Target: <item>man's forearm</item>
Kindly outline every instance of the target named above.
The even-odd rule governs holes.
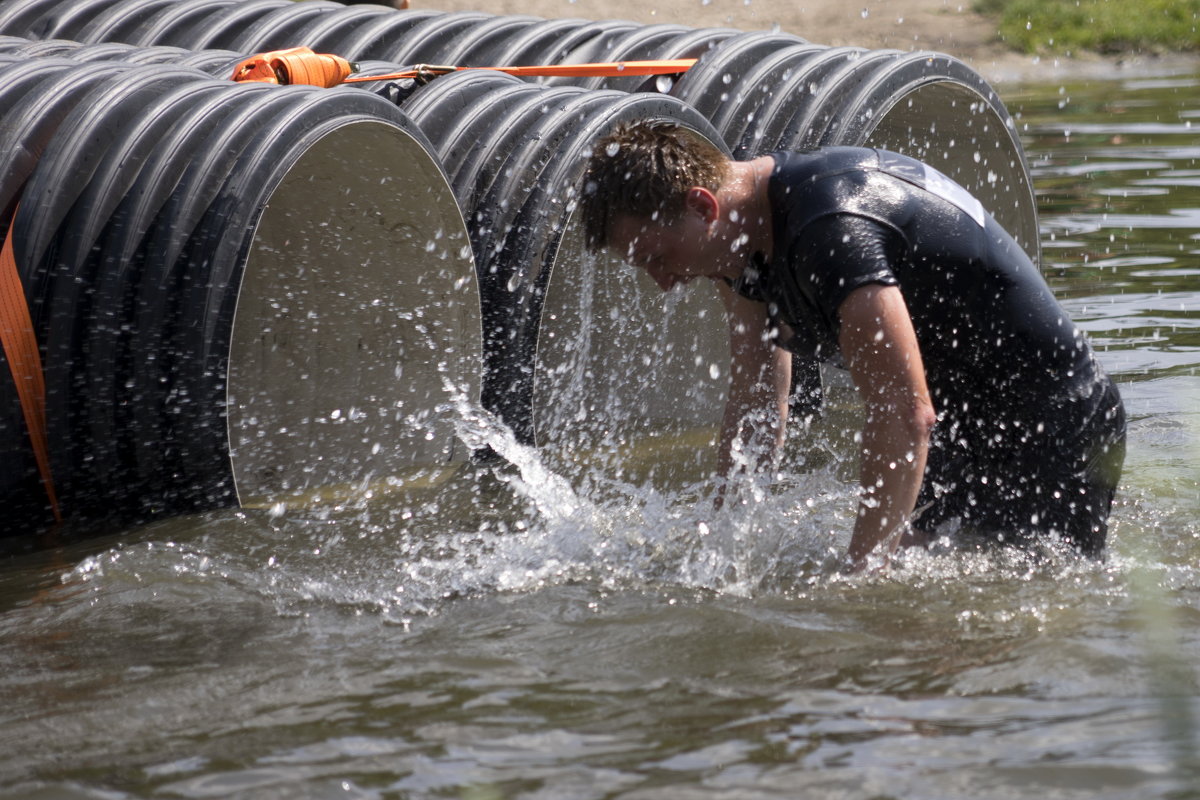
[[[772,347],[766,360],[759,365],[735,363],[732,367],[730,390],[722,421],[718,458],[718,476],[729,478],[742,468],[757,471],[769,467],[776,457],[784,441],[787,413],[787,393],[791,378],[786,369],[791,364],[788,355]]]
[[[885,555],[894,549],[910,519],[922,483],[929,442],[929,427],[924,416],[914,415],[911,420],[871,419],[869,410],[869,420],[863,431],[860,471],[862,495],[848,553],[851,564],[857,569],[863,566],[868,555],[877,550]]]

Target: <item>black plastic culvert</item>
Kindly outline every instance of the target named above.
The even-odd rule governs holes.
[[[810,95],[785,112],[788,119],[780,145],[784,149],[805,150],[817,147],[827,126],[840,115],[843,98],[857,87],[875,70],[888,64],[896,55],[895,51],[877,50],[864,50],[860,48],[833,48],[819,60],[819,66],[808,73]]]
[[[748,131],[761,129],[764,120],[774,117],[763,113],[764,107],[780,93],[784,85],[795,75],[804,73],[810,62],[828,52],[827,48],[809,45],[796,45],[775,49],[748,69],[744,75],[731,86],[726,86],[722,80],[719,91],[728,98],[717,106],[709,118],[737,157],[749,154],[740,146]]]
[[[45,351],[54,473],[69,518],[167,513],[266,499],[288,501],[341,484],[403,479],[451,468],[466,457],[442,408],[455,394],[478,398],[480,363],[478,292],[464,222],[426,138],[392,105],[364,91],[233,85],[187,69],[0,59],[0,103],[7,111],[4,135],[40,157],[10,163],[3,186],[23,184],[13,235]],[[0,490],[42,512],[22,427],[5,402],[3,449],[19,457]],[[13,171],[26,163],[26,181]]]
[[[396,115],[388,126],[379,107],[387,104],[359,91],[316,92],[271,124],[239,159],[217,202],[208,210],[185,253],[191,279],[182,292],[183,385],[194,380],[193,395],[209,387],[229,357],[230,443],[239,495],[283,493],[328,485],[343,475],[394,475],[421,465],[443,464],[464,455],[450,421],[434,410],[449,399],[449,386],[466,394],[478,375],[478,299],[471,314],[462,307],[473,297],[473,267],[461,216],[436,164]],[[260,369],[270,376],[276,368],[286,382],[295,371],[309,369],[315,351],[316,371],[325,370],[329,379],[296,385],[306,395],[281,402],[281,393],[255,389]],[[288,326],[289,355],[279,355],[280,336],[263,336],[252,321],[267,316],[273,326]],[[422,301],[400,309],[382,301],[391,286],[419,296]],[[288,311],[273,310],[289,280],[303,284],[306,294],[287,298]],[[252,267],[240,293],[230,293],[243,257]],[[197,448],[211,441],[194,422],[186,427]],[[267,460],[256,437],[262,431],[274,438]],[[354,220],[351,229],[329,230],[341,215]],[[372,370],[345,369],[366,355]],[[306,255],[299,265],[285,251],[291,247]],[[258,217],[251,232],[236,220]],[[324,274],[317,280],[307,276],[318,265]]]
[[[110,164],[124,161],[140,165],[131,175],[113,170],[94,192],[98,199],[114,206],[94,236],[76,237],[82,246],[93,241],[91,252],[78,256],[82,273],[92,275],[92,317],[81,324],[86,334],[87,357],[73,376],[87,409],[75,431],[89,446],[95,467],[106,463],[113,472],[124,469],[135,486],[159,489],[147,495],[157,504],[174,491],[160,479],[165,460],[160,457],[173,448],[161,442],[166,430],[159,420],[161,399],[134,375],[170,360],[168,339],[161,328],[148,338],[149,330],[135,324],[137,302],[149,303],[163,309],[171,307],[164,296],[143,295],[138,291],[150,277],[144,270],[147,260],[141,244],[187,163],[176,154],[199,148],[210,134],[237,110],[224,86],[211,84],[163,98],[157,109],[149,109],[125,127],[107,155]],[[139,463],[137,442],[158,442],[157,458]],[[85,214],[75,225],[84,229],[90,215]],[[113,184],[120,179],[119,192]]]
[[[727,38],[704,54],[694,66],[676,82],[671,91],[672,95],[696,108],[709,119],[718,113],[724,103],[740,88],[743,92],[750,87],[741,87],[736,83],[747,71],[779,49],[805,44],[803,40],[786,34],[751,32]]]
[[[695,106],[713,125],[725,142],[742,158],[778,148],[836,144],[867,144],[914,154],[946,172],[971,189],[1032,254],[1037,257],[1037,218],[1024,155],[1006,110],[986,82],[962,63],[939,55],[822,47],[782,33],[738,33],[723,29],[675,30],[620,21],[550,20],[540,22],[484,15],[455,15],[424,11],[369,14],[357,26],[345,23],[347,11],[300,3],[307,22],[286,25],[292,36],[332,42],[337,30],[345,58],[406,61],[405,52],[513,64],[593,61],[632,57],[663,58],[700,57],[700,63],[669,87],[669,92]],[[668,90],[668,79],[548,79],[540,82],[556,86],[613,87],[652,93]],[[369,86],[405,104],[422,96],[422,91]],[[446,114],[448,127],[426,128],[432,139],[465,130]],[[489,210],[479,207],[471,223],[494,233]],[[25,6],[24,20],[36,26],[35,0],[13,0]],[[460,159],[456,182],[476,174],[468,163]],[[514,98],[522,92],[504,85],[494,91]],[[473,143],[469,136],[458,136],[450,149]],[[132,8],[136,0],[113,0],[115,6]],[[470,192],[481,193],[476,175]],[[271,14],[290,15],[293,9],[280,9]],[[503,254],[506,240],[494,242]],[[113,20],[115,9],[103,13]]]
[[[394,17],[395,9],[374,5],[352,5],[315,18],[303,30],[300,43],[318,52],[343,53],[346,49],[342,43],[356,31],[368,24],[381,19]]]
[[[1,86],[0,103],[5,123],[0,129],[0,151],[8,154],[0,182],[0,208],[4,209],[4,223],[11,222],[14,208],[20,200],[22,212],[29,213],[29,204],[23,199],[23,190],[42,163],[42,154],[52,146],[55,136],[71,113],[95,89],[120,76],[129,69],[122,65],[99,65],[81,74],[79,64],[57,59],[44,60],[0,61]],[[12,510],[6,514],[4,529],[19,532],[50,519],[45,492],[41,489],[26,428],[16,395],[5,368],[4,384],[4,438],[2,446],[5,456],[4,484],[0,484],[0,491]],[[33,320],[37,327],[43,298],[37,290],[34,270],[21,256],[21,242],[18,238],[14,243],[22,280]],[[52,380],[48,385],[48,402],[53,402],[59,394]],[[44,334],[38,341],[44,346]]]
[[[485,356],[484,405],[501,416],[523,441],[544,445],[561,453],[609,452],[626,442],[621,436],[606,438],[602,430],[623,429],[632,437],[648,432],[661,437],[671,426],[666,417],[681,411],[675,422],[706,441],[719,416],[725,388],[712,375],[712,363],[728,354],[728,338],[722,325],[697,329],[683,312],[662,318],[662,296],[650,280],[614,263],[584,257],[580,238],[572,222],[575,195],[591,143],[620,121],[651,117],[675,119],[711,140],[716,132],[695,110],[669,97],[563,87],[538,87],[501,74],[462,72],[440,78],[414,93],[403,107],[435,143],[469,222],[483,299]],[[669,376],[652,408],[630,388],[629,360],[614,353],[645,353],[656,362],[655,375]],[[719,319],[720,305],[712,291],[697,286],[674,301],[701,315]],[[574,347],[593,333],[588,325],[572,331],[568,326],[582,316],[597,326],[597,345],[606,337],[629,349]],[[594,397],[580,399],[572,390],[581,380],[594,388]],[[635,310],[628,325],[617,324],[618,315]],[[700,444],[688,451],[694,460],[707,449]],[[604,408],[605,399],[620,400]]]
[[[666,45],[689,31],[686,26],[674,24],[658,24],[632,27],[626,30],[619,29],[613,33],[600,37],[581,52],[567,54],[567,63],[610,62],[659,58]],[[573,84],[590,89],[603,88],[607,79],[603,77],[574,79]]]
[[[27,32],[30,37],[42,39],[56,39],[79,40],[81,30],[93,19],[112,5],[113,0],[77,0],[71,3],[60,3],[52,10],[41,17]]]
[[[516,64],[496,60],[496,54],[514,37],[540,21],[536,16],[495,16],[481,20],[463,32],[439,50],[434,59],[435,63],[465,66],[510,66]]]
[[[552,54],[564,37],[573,34],[590,23],[586,20],[570,18],[562,19],[541,20],[530,23],[497,48],[492,59],[494,65],[533,65],[551,63]]]
[[[293,5],[292,0],[249,0],[226,7],[221,7],[216,13],[208,15],[196,25],[195,29],[179,37],[186,41],[186,46],[195,50],[214,48],[226,49],[249,28],[276,11]]]
[[[403,38],[408,31],[427,19],[444,16],[444,12],[421,9],[384,15],[360,25],[342,39],[338,53],[343,57],[354,61],[369,60],[389,60],[388,55],[395,42]]]
[[[771,74],[762,63],[780,59],[779,51],[807,45],[802,38],[775,32],[729,33],[728,29],[700,29],[666,36],[673,26],[642,25],[620,20],[564,20],[528,21],[525,31],[510,18],[468,12],[386,11],[369,14],[342,39],[343,57],[401,62],[427,60],[446,55],[472,59],[467,43],[475,34],[487,39],[493,60],[516,64],[599,61],[633,57],[682,58],[677,41],[704,42],[694,53],[702,60],[669,89],[672,94],[695,106],[713,122],[739,158],[777,148],[856,143],[887,147],[920,157],[965,184],[1037,260],[1039,256],[1036,212],[1025,157],[1009,116],[993,89],[971,68],[945,55],[830,47],[806,60],[807,73]],[[68,15],[74,28],[89,14],[112,20],[119,10],[158,5],[159,0],[81,0],[81,4],[50,0],[12,0],[0,14],[0,31],[26,36],[29,30],[51,31],[58,16]],[[293,39],[271,40],[274,46],[301,44],[310,29],[320,40],[348,10],[322,0],[281,7],[256,23],[263,32],[284,33]],[[214,13],[241,14],[274,1],[260,0],[229,6],[230,0],[182,0],[162,9],[136,29],[141,37],[183,35],[183,19],[214,18]],[[662,92],[667,80],[552,78],[542,83]],[[223,46],[242,51],[266,49],[267,41],[253,35]],[[508,29],[514,34],[508,42],[495,32]],[[944,105],[955,112],[938,115]],[[107,21],[110,31],[122,28]]]
[[[177,0],[126,0],[122,2],[110,3],[109,7],[94,16],[80,29],[78,37],[81,42],[90,43],[113,42],[128,42],[133,34],[144,21],[166,7],[174,4]]]
[[[730,28],[703,28],[699,29],[687,29],[678,35],[665,38],[652,49],[638,49],[631,51],[627,58],[673,60],[701,57],[727,39],[740,34],[738,30]],[[670,92],[676,77],[668,76],[614,77],[600,79],[587,84],[594,88],[617,89],[624,91],[655,91],[666,94]]]
[[[60,6],[64,5],[63,0],[9,0],[0,7],[0,33],[36,39],[47,38],[38,23],[44,18],[55,13]]]
[[[85,343],[90,336],[97,278],[89,258],[96,237],[137,166],[135,162],[104,159],[130,119],[143,121],[161,133],[171,120],[158,118],[152,109],[162,96],[192,91],[212,80],[198,71],[169,68],[155,71],[153,79],[142,70],[128,69],[90,92],[63,121],[22,191],[22,211],[14,221],[14,240],[27,267],[25,286],[34,299],[31,308],[42,349],[47,387],[46,408],[49,448],[54,473],[67,516],[92,515],[112,501],[107,497],[99,508],[88,508],[92,488],[103,478],[122,478],[114,459],[108,456],[114,440],[98,441],[84,434],[88,408],[94,400],[78,380],[89,353]]]
[[[242,32],[232,31],[236,34],[231,40],[222,40],[220,46],[240,52],[250,53],[294,47],[305,44],[301,34],[306,27],[333,14],[344,11],[345,7],[327,0],[308,0],[307,2],[284,5],[259,17]]]
[[[402,64],[431,63],[437,64],[444,63],[443,54],[447,49],[452,49],[461,36],[468,35],[474,26],[490,20],[492,16],[477,12],[452,12],[424,19],[390,44],[378,58]]]
[[[145,47],[120,43],[108,43],[89,45],[63,40],[39,41],[0,35],[0,52],[15,58],[27,58],[44,59],[49,56],[79,62],[117,62],[133,65],[145,65],[160,64],[197,69],[210,76],[224,79],[231,75],[235,66],[246,58],[242,54],[219,50],[192,51],[177,47],[159,46]],[[395,65],[388,65],[389,71],[395,71]],[[43,51],[42,45],[49,46]]]
[[[804,132],[794,130],[794,121],[818,110],[821,105],[829,102],[830,94],[825,89],[829,76],[853,62],[866,52],[862,48],[836,47],[813,50],[804,49],[801,60],[772,88],[753,120],[742,126],[728,128],[735,152],[744,157],[784,148],[795,143]]]
[[[179,0],[177,2],[164,7],[142,21],[127,38],[127,43],[143,46],[164,45],[176,45],[178,41],[185,41],[191,36],[197,34],[204,20],[217,13],[223,8],[235,5],[238,0]]]
[[[840,111],[821,138],[820,144],[866,145],[901,152],[930,163],[970,190],[1011,234],[1036,263],[1040,263],[1040,244],[1036,200],[1021,142],[1012,119],[994,88],[971,68],[951,56],[929,53],[908,53],[897,56],[842,99]]]
[[[7,235],[21,189],[37,164],[39,154],[44,150],[58,125],[67,114],[78,94],[61,98],[50,91],[61,77],[75,70],[77,65],[58,60],[14,60],[9,56],[0,54],[0,118],[6,122],[0,126],[0,151],[9,155],[0,168],[0,234]],[[6,358],[0,354],[0,454],[5,469],[0,470],[0,495],[5,501],[5,521],[0,529],[19,533],[51,519],[46,493],[42,489],[15,386],[10,376]],[[110,70],[98,69],[96,75],[83,80],[73,81],[72,93],[83,94],[91,83],[105,80]]]

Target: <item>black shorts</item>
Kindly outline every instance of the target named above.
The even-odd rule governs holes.
[[[957,520],[963,529],[995,540],[1024,545],[1049,536],[1057,536],[1084,555],[1099,557],[1105,548],[1108,518],[1125,455],[1126,414],[1116,386],[1106,376],[1102,399],[1093,415],[1069,435],[1030,449],[1018,447],[1006,452],[985,454],[944,447],[934,436],[912,527],[928,534],[938,534],[946,523]]]

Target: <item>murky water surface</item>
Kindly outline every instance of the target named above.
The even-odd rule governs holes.
[[[794,798],[1175,798],[1200,796],[1195,666],[1200,659],[1200,515],[1195,465],[1200,449],[1200,78],[1189,76],[1012,90],[1006,100],[1022,128],[1041,200],[1045,272],[1121,384],[1131,415],[1129,455],[1105,564],[959,553],[913,555],[882,577],[846,579],[833,566],[847,539],[854,496],[844,438],[818,429],[818,447],[797,431],[792,466],[752,509],[714,516],[688,492],[627,484],[599,474],[574,489],[533,453],[511,450],[522,469],[465,471],[437,494],[347,508],[294,512],[243,511],[162,522],[112,538],[5,559],[0,575],[0,797],[25,798]]]

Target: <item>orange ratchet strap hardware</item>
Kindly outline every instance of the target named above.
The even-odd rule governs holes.
[[[476,69],[498,71],[520,77],[612,77],[675,74],[685,72],[696,63],[696,59],[658,60],[558,65],[501,67],[466,67],[418,64],[396,73],[374,76],[351,76],[356,66],[337,55],[316,53],[305,46],[290,49],[258,54],[244,60],[236,66],[231,79],[237,82],[262,82],[286,85],[308,85],[329,88],[345,83],[408,79],[428,81],[438,76],[462,70]]]
[[[45,400],[45,384],[42,365],[30,315],[15,258],[13,246],[13,231],[16,214],[15,209],[0,254],[0,338],[15,384],[41,478],[56,522],[63,522],[51,474],[47,442]]]
[[[231,80],[238,82],[259,82],[286,85],[308,85],[330,88],[338,85],[356,69],[350,62],[338,56],[330,54],[317,54],[305,46],[258,54],[244,60],[235,67]]]

